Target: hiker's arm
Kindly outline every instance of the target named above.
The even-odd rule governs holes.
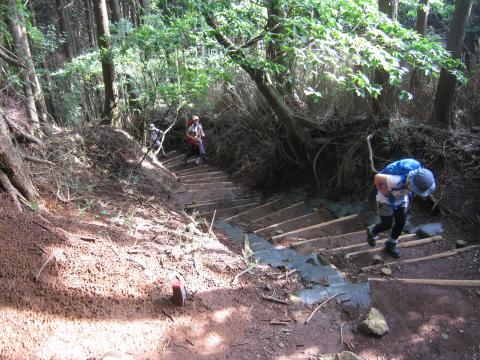
[[[385,195],[387,195],[389,194],[388,185],[388,175],[382,174],[376,174],[374,179],[374,183],[376,187],[379,192]]]

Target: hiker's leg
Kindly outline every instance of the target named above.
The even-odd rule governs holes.
[[[407,208],[405,207],[402,207],[395,209],[394,212],[395,223],[392,229],[391,235],[391,239],[396,240],[398,239],[402,232],[406,223],[407,212]]]
[[[375,236],[381,232],[389,230],[392,226],[393,222],[393,209],[391,205],[382,203],[377,203],[377,206],[378,214],[380,217],[381,221],[380,223],[375,225],[371,231],[373,234]]]

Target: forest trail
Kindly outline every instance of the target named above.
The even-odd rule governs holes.
[[[174,157],[163,163],[175,175],[182,186],[177,200],[186,209],[213,226],[239,245],[244,246],[244,238],[247,233],[249,245],[257,262],[271,265],[289,273],[295,273],[302,285],[296,295],[306,304],[319,303],[340,293],[336,302],[348,312],[356,308],[379,307],[392,325],[392,337],[415,340],[415,345],[398,344],[394,347],[403,354],[424,358],[421,354],[435,344],[436,358],[451,359],[451,351],[478,351],[474,334],[479,331],[478,310],[480,295],[480,246],[467,243],[444,231],[440,223],[429,223],[411,228],[400,240],[401,259],[396,259],[383,252],[383,246],[389,234],[384,234],[373,249],[366,242],[366,226],[376,221],[362,204],[340,204],[317,199],[307,199],[298,194],[282,194],[265,199],[231,182],[225,172],[208,165],[197,166],[183,164],[181,157]],[[372,348],[392,348],[390,342],[382,340],[358,346],[363,349]],[[418,217],[431,220],[419,210]],[[357,334],[354,339],[358,341],[363,336]]]

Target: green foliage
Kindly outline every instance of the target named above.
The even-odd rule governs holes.
[[[377,11],[377,2],[372,0],[288,0],[280,0],[280,5],[288,16],[276,20],[281,22],[281,32],[273,37],[268,34],[263,38],[263,47],[257,46],[242,50],[241,61],[250,66],[260,68],[271,74],[282,72],[288,75],[288,69],[266,59],[262,52],[269,43],[278,46],[289,59],[295,58],[305,72],[311,74],[310,80],[306,79],[307,94],[318,96],[314,86],[308,83],[320,74],[329,80],[334,81],[341,87],[354,90],[357,94],[362,96],[369,94],[375,97],[380,93],[382,87],[369,81],[374,70],[381,70],[389,74],[389,83],[394,86],[400,86],[408,73],[414,68],[422,70],[425,74],[437,76],[441,67],[446,67],[458,76],[461,63],[451,60],[441,43],[420,37],[416,32],[405,28],[397,22],[392,22],[387,16]],[[204,2],[201,10],[210,12],[220,24],[220,30],[240,45],[260,34],[265,26],[267,13],[266,2],[241,2],[211,1]]]

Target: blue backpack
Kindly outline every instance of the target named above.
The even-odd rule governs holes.
[[[409,158],[405,159],[401,159],[390,164],[380,171],[381,174],[395,175],[403,177],[401,181],[405,183],[407,176],[410,171],[415,170],[422,168],[421,163],[414,159]]]
[[[406,184],[407,177],[410,171],[415,170],[422,168],[421,163],[414,159],[409,158],[405,159],[401,159],[390,164],[378,173],[384,174],[401,176],[401,180],[402,184]],[[390,201],[393,207],[396,208],[394,204],[395,200],[392,195],[389,197]],[[410,198],[412,197],[412,193],[410,193]]]

